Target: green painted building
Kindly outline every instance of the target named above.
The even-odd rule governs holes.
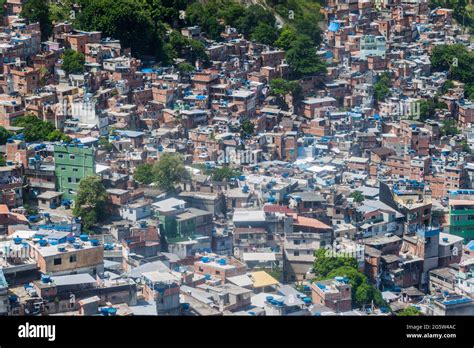
[[[54,148],[56,185],[58,191],[63,193],[63,198],[68,199],[73,199],[78,190],[80,181],[84,177],[90,176],[95,174],[95,148],[79,145],[55,145]]]
[[[450,200],[449,205],[449,209],[450,225],[449,229],[450,233],[464,238],[465,243],[469,241],[474,239],[474,201],[466,200]]]

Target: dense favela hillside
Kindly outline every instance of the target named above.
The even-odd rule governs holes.
[[[369,316],[474,314],[474,103],[474,46],[472,42],[472,7],[467,1],[267,0],[242,1],[126,0],[3,0],[0,42],[0,315],[345,315]]]

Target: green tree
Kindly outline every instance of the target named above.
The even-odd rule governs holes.
[[[148,185],[154,182],[153,164],[147,163],[143,164],[141,164],[136,167],[135,171],[133,176],[136,181],[143,184]]]
[[[197,40],[189,39],[184,36],[177,31],[173,31],[169,37],[169,44],[171,48],[171,55],[174,60],[179,57],[183,57],[193,64],[199,59],[204,65],[208,65],[209,61],[209,57],[207,55],[204,44]]]
[[[285,97],[290,94],[293,99],[293,103],[295,104],[302,100],[303,96],[303,89],[300,84],[296,81],[289,81],[281,78],[277,78],[270,81],[270,93],[278,98],[279,104],[287,107],[285,100]]]
[[[460,133],[459,129],[457,128],[455,120],[451,119],[447,119],[442,122],[442,124],[441,131],[442,135],[448,136],[452,136],[456,135]]]
[[[467,154],[472,154],[472,151],[466,139],[464,139],[461,141],[462,151],[469,153]]]
[[[429,118],[434,115],[435,109],[435,104],[433,100],[431,99],[423,99],[419,101],[420,115],[420,121],[423,121]]]
[[[465,91],[464,96],[469,100],[474,101],[474,84],[468,84],[465,86],[464,93]]]
[[[420,316],[423,314],[418,309],[412,306],[410,306],[397,313],[397,316]]]
[[[252,36],[251,34],[251,39],[254,40],[259,43],[267,45],[273,45],[276,40],[277,40],[278,36],[278,32],[275,27],[270,25],[266,23],[260,23],[253,31]]]
[[[66,49],[61,58],[62,58],[63,62],[62,67],[66,74],[80,74],[84,72],[85,56],[81,53],[75,51],[71,49]]]
[[[120,40],[123,47],[130,47],[133,53],[139,56],[153,56],[160,60],[166,59],[163,48],[164,43],[163,39],[166,35],[166,26],[163,20],[177,21],[179,17],[179,6],[175,9],[171,8],[167,8],[162,4],[170,1],[120,0],[78,0],[76,1],[81,7],[81,11],[76,14],[76,19],[74,23],[78,29],[89,30],[95,30],[103,32],[103,36],[110,37]]]
[[[357,190],[350,194],[350,197],[354,199],[354,202],[359,203],[363,201],[365,199],[361,191],[357,191]]]
[[[314,44],[309,36],[299,35],[296,41],[295,40],[287,52],[286,57],[292,73],[293,77],[297,79],[309,75],[324,73],[326,72],[326,67],[324,62],[317,56]]]
[[[53,124],[47,121],[43,121],[34,115],[29,114],[15,119],[14,124],[15,126],[24,128],[23,133],[25,137],[25,141],[29,142],[40,141],[70,141],[70,138],[55,128]]]
[[[43,0],[27,0],[25,4],[23,5],[21,14],[20,15],[31,23],[39,22],[41,31],[41,37],[42,41],[48,40],[51,35],[53,27],[52,22],[50,16],[48,2]]]
[[[48,141],[54,142],[57,141],[70,142],[72,139],[67,135],[63,133],[57,129],[54,130],[46,136],[45,140]]]
[[[6,129],[4,127],[0,126],[0,145],[5,145],[7,141],[7,139],[14,135],[12,133]]]
[[[327,276],[328,279],[332,279],[336,277],[343,277],[348,278],[350,284],[352,289],[352,301],[354,306],[359,307],[373,303],[377,306],[385,306],[386,304],[381,295],[380,291],[376,289],[373,285],[369,284],[366,276],[356,268],[349,266],[342,266],[330,272]]]
[[[239,170],[226,165],[222,166],[223,167],[213,169],[212,172],[212,180],[217,181],[229,180],[233,177],[237,177],[241,174]]]
[[[159,161],[154,164],[153,171],[154,180],[158,183],[159,187],[167,192],[175,192],[175,185],[189,178],[190,176],[184,165],[183,159],[181,155],[170,153],[163,153],[160,157]]]
[[[455,86],[453,81],[452,80],[448,80],[442,85],[441,90],[441,94],[445,94],[448,90],[454,88]]]
[[[304,35],[310,38],[314,46],[319,46],[322,39],[321,34],[321,30],[319,26],[319,19],[317,14],[308,12],[301,16],[297,16],[295,23],[295,28],[296,32],[300,35]]]
[[[265,10],[262,6],[258,5],[252,5],[245,9],[241,16],[235,21],[235,26],[245,37],[249,38],[254,32],[257,27],[262,24],[265,24],[276,29],[275,26],[275,17],[269,11]]]
[[[177,65],[177,67],[178,71],[183,74],[187,74],[192,72],[195,70],[194,66],[188,63],[184,62]]]
[[[455,44],[451,45],[439,45],[434,48],[431,54],[431,63],[434,71],[447,71],[450,79],[458,80],[465,83],[465,96],[468,98],[473,98],[474,86],[474,52],[468,50],[466,46],[462,44]],[[449,88],[450,83],[446,82]]]
[[[73,212],[75,217],[80,217],[83,230],[87,232],[90,232],[94,225],[104,220],[107,216],[107,212],[106,207],[108,199],[108,195],[104,186],[100,178],[96,176],[91,176],[84,178],[80,181],[79,188],[75,201]]]
[[[275,42],[275,46],[276,46],[286,51],[290,49],[291,48],[293,43],[298,39],[298,36],[294,28],[289,26],[285,26],[281,32],[278,38]]]
[[[254,124],[248,119],[242,120],[240,132],[242,138],[246,138],[252,135],[254,131]]]
[[[98,142],[98,143],[100,147],[108,152],[111,152],[113,149],[113,145],[109,142],[108,137],[101,137]]]
[[[209,38],[216,40],[220,40],[222,39],[220,35],[225,27],[217,20],[216,15],[219,10],[219,6],[214,2],[209,2],[205,4],[199,2],[195,2],[186,7],[186,20],[189,25],[199,25]]]
[[[336,257],[328,254],[328,250],[322,248],[315,251],[315,260],[313,264],[313,271],[318,279],[324,279],[333,271],[344,266],[347,266],[357,270],[358,266],[356,259],[351,257],[346,257],[340,256]]]
[[[390,83],[390,75],[386,72],[384,72],[379,78],[377,82],[374,85],[374,97],[377,102],[381,101],[387,97],[390,91],[389,89]]]

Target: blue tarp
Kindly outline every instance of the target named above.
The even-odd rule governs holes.
[[[331,22],[328,29],[329,31],[336,32],[339,30],[340,26],[341,25],[337,22]]]

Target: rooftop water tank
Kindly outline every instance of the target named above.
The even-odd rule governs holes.
[[[92,246],[98,246],[99,244],[99,240],[97,239],[91,239],[91,241],[90,241]]]
[[[224,259],[219,259],[218,263],[221,265],[226,265],[226,260]]]
[[[76,249],[81,249],[81,244],[76,242],[74,244],[73,242],[73,247]]]
[[[51,279],[49,275],[42,275],[41,278],[42,283],[50,283],[51,281]]]
[[[22,240],[22,238],[16,237],[17,238],[13,238],[14,244],[18,245],[21,244]]]
[[[266,301],[271,302],[273,300],[273,296],[266,296]]]
[[[58,246],[58,248],[57,248],[59,252],[65,252],[66,250],[65,246]]]
[[[209,263],[210,262],[209,257],[202,257],[201,260],[203,263]]]
[[[81,235],[80,236],[80,240],[84,242],[89,240],[89,236],[84,234],[83,234]]]
[[[38,242],[41,247],[43,247],[47,245],[48,244],[47,240],[44,239],[40,239],[39,242]]]

